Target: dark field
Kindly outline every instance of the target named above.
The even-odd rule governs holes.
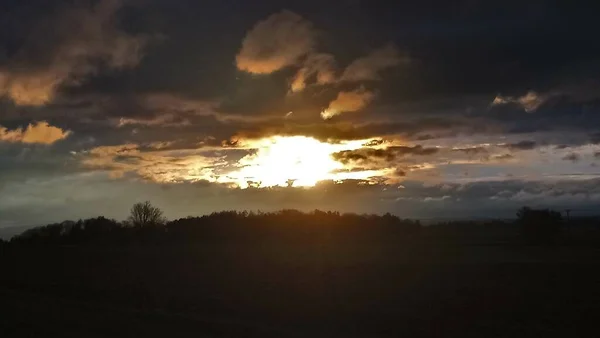
[[[597,336],[597,319],[600,314],[600,248],[597,228],[572,229],[553,245],[525,245],[514,223],[421,228],[417,231],[389,231],[381,227],[365,233],[368,227],[320,228],[316,223],[310,226],[286,225],[279,231],[214,231],[192,239],[155,240],[123,245],[87,244],[5,246],[1,255],[0,300],[0,337],[189,337],[592,337]]]

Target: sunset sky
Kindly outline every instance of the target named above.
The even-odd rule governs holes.
[[[600,53],[596,9],[543,1],[404,1],[319,1],[173,0],[23,1],[0,1],[0,227],[37,224],[102,215],[124,220],[132,203],[147,200],[162,208],[170,219],[228,209],[269,210],[286,208],[385,213],[424,218],[510,217],[523,205],[575,210],[574,215],[600,211]]]

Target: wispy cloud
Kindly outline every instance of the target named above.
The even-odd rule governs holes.
[[[321,85],[333,83],[336,81],[335,66],[335,60],[333,56],[329,54],[322,54],[312,54],[307,57],[302,67],[297,72],[291,82],[290,89],[293,92],[298,92],[303,90],[306,86],[310,78],[315,77],[316,83]]]
[[[363,87],[360,87],[353,91],[343,91],[338,94],[335,100],[334,100],[329,104],[328,108],[321,112],[321,117],[324,119],[329,119],[337,115],[347,112],[355,112],[360,110],[367,106],[367,104],[375,98],[375,94],[372,92],[367,90]]]
[[[355,82],[360,82],[377,80],[381,80],[379,73],[384,70],[399,65],[403,60],[407,61],[408,57],[402,57],[399,51],[394,45],[390,44],[382,48],[373,51],[367,56],[359,58],[354,61],[345,69],[340,78],[340,81]]]

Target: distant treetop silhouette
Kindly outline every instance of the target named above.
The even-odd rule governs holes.
[[[137,227],[141,227],[156,226],[165,224],[166,220],[163,216],[163,212],[157,207],[152,206],[149,201],[136,203],[132,206],[128,220],[132,226]]]

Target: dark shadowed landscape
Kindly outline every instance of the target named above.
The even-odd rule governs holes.
[[[423,227],[418,221],[404,220],[388,214],[381,216],[286,210],[270,213],[225,212],[164,222],[159,211],[148,204],[139,215],[121,223],[101,217],[34,228],[2,244],[0,290],[2,300],[0,334],[4,337],[58,336],[63,337],[190,337],[566,337],[593,337],[600,312],[600,223],[598,219],[562,219],[560,213],[522,208],[516,221],[454,222]]]

